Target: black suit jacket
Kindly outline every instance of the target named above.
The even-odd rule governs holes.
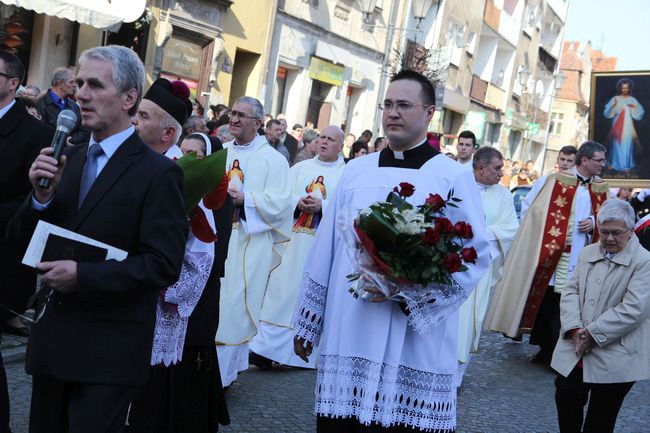
[[[44,122],[56,128],[58,115],[62,111],[60,107],[53,102],[48,91],[47,90],[36,102],[37,109]],[[77,121],[75,127],[71,132],[70,137],[71,144],[84,144],[88,142],[90,137],[90,131],[81,125],[82,121],[80,110],[76,103],[70,99],[66,98],[65,108],[74,111],[77,116]]]
[[[156,300],[160,290],[175,282],[180,273],[187,234],[187,220],[183,205],[183,174],[175,163],[149,149],[134,132],[118,149],[97,177],[79,211],[77,205],[81,175],[87,152],[87,145],[68,149],[68,162],[48,210],[40,213],[32,209],[29,196],[12,221],[10,230],[14,240],[28,240],[39,218],[127,251],[130,255],[124,261],[78,262],[76,291],[66,295],[55,292],[39,322],[33,327],[27,350],[27,370],[30,374],[51,376],[59,380],[83,383],[134,385],[145,383],[151,356]]]
[[[289,152],[290,156],[290,165],[292,165],[297,153],[298,149],[298,142],[291,134],[287,133],[285,138],[284,143],[283,143]]]
[[[31,186],[28,177],[29,167],[42,148],[50,145],[55,129],[29,115],[23,103],[17,99],[14,105],[0,120],[0,189],[0,276],[0,304],[5,305],[15,311],[24,312],[26,302],[29,296],[24,294],[29,290],[34,288],[35,274],[32,269],[20,264],[22,254],[10,245],[5,238],[5,234],[9,221],[13,216],[31,190]],[[3,310],[0,314],[0,320],[4,320],[11,315]]]

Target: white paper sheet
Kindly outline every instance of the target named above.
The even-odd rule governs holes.
[[[31,239],[22,261],[23,264],[35,268],[40,261],[49,235],[52,234],[71,239],[91,245],[107,249],[108,250],[106,260],[113,260],[122,261],[128,256],[127,252],[107,244],[95,240],[41,220],[39,221]]]

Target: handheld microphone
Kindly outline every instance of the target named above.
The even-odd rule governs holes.
[[[71,131],[75,126],[77,121],[77,117],[74,111],[66,109],[60,112],[57,118],[57,126],[56,131],[51,143],[51,146],[54,150],[52,157],[60,161],[60,159],[66,144],[66,141]],[[51,183],[51,179],[45,178],[41,178],[38,183],[38,186],[45,189],[49,188]]]

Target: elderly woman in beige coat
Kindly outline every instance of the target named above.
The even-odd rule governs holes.
[[[556,402],[561,433],[604,433],[613,432],[619,410],[626,395],[636,381],[650,379],[650,253],[642,247],[633,231],[634,211],[628,203],[618,199],[610,199],[603,204],[598,213],[598,229],[601,242],[584,247],[569,283],[562,292],[560,305],[562,326],[559,340],[554,352],[551,365],[559,374],[556,380]],[[589,406],[586,415],[583,419],[583,409],[589,398]]]

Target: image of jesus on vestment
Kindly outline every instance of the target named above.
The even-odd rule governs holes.
[[[235,189],[240,192],[243,191],[244,173],[240,166],[239,160],[235,159],[232,163],[228,170],[227,174],[229,182],[228,187],[229,190]],[[233,227],[238,226],[240,219],[240,210],[237,206],[233,215]]]
[[[304,211],[301,211],[293,226],[292,232],[315,234],[321,219],[321,213],[308,213]],[[312,197],[319,198],[321,201],[327,198],[326,188],[324,184],[324,178],[322,175],[317,177],[317,179],[312,181],[305,189],[308,195]]]

